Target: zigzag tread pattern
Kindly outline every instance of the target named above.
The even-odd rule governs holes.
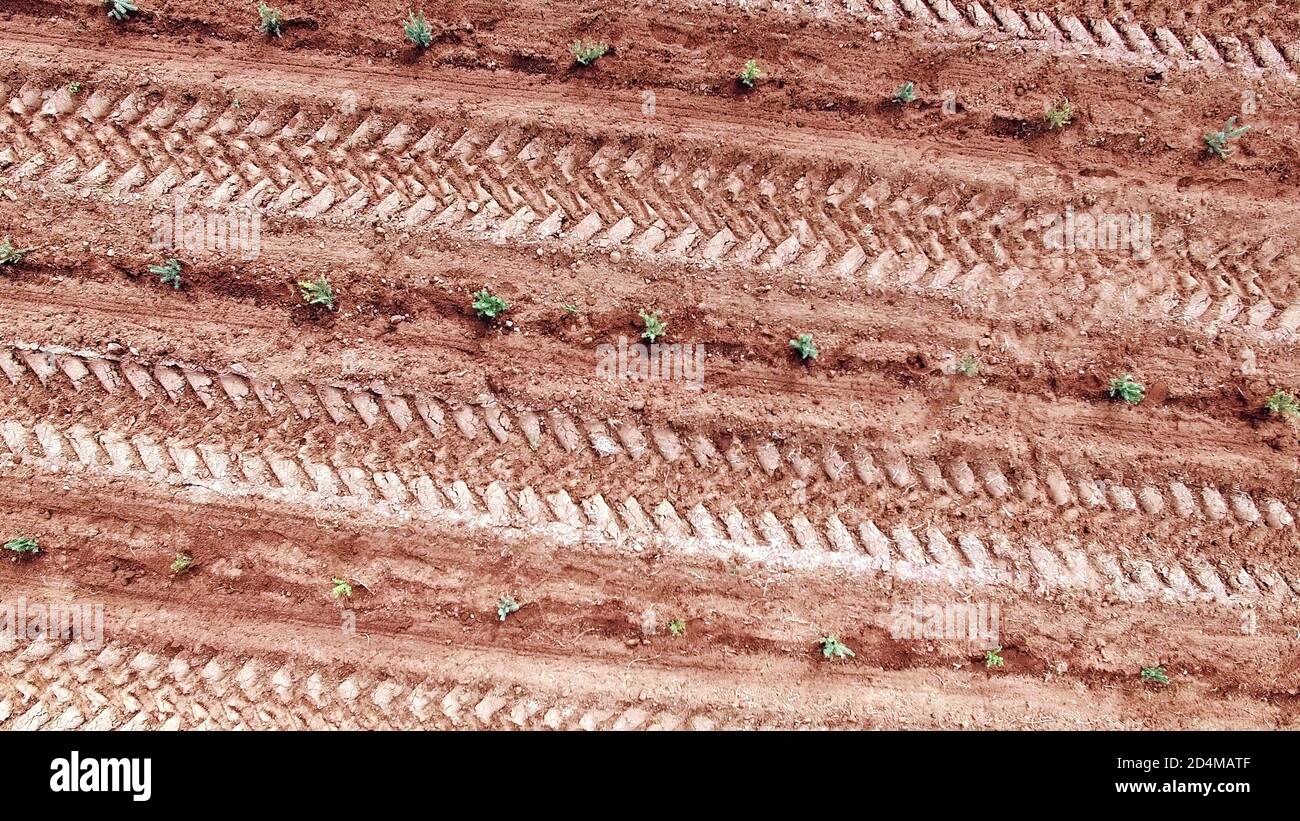
[[[1180,31],[1130,20],[1084,19],[1071,15],[1017,10],[1009,6],[972,2],[954,4],[948,0],[713,0],[714,5],[788,14],[844,15],[864,20],[909,20],[946,35],[960,38],[983,37],[1005,38],[1053,51],[1065,51],[1136,64],[1198,69],[1210,72],[1238,71],[1249,74],[1269,74],[1295,81],[1296,66],[1300,64],[1300,40],[1280,41],[1264,35],[1207,33],[1193,27]]]
[[[753,718],[716,711],[685,710],[649,700],[620,701],[613,698],[576,695],[563,697],[489,683],[413,679],[399,675],[359,672],[345,677],[293,660],[273,664],[212,651],[157,651],[111,640],[98,650],[79,643],[40,642],[0,648],[0,730],[344,729],[486,729],[621,730],[728,729],[759,725]]]
[[[535,451],[549,435],[567,454],[586,449],[602,460],[644,460],[652,452],[668,463],[705,469],[721,466],[735,472],[756,473],[777,480],[796,478],[803,482],[853,483],[902,491],[920,489],[937,496],[1042,505],[1057,513],[1111,511],[1119,514],[1294,530],[1295,517],[1283,501],[1205,484],[1189,485],[1179,480],[1126,482],[1072,472],[1046,458],[1028,466],[986,454],[974,459],[907,454],[898,449],[863,442],[822,444],[811,456],[769,437],[712,437],[659,425],[646,428],[633,419],[576,418],[558,409],[542,412],[509,410],[493,396],[482,397],[478,403],[447,402],[431,396],[399,394],[353,386],[322,384],[284,384],[228,372],[216,373],[177,363],[144,363],[128,358],[24,346],[0,348],[0,369],[14,386],[35,379],[48,390],[94,390],[95,386],[110,394],[133,393],[143,402],[199,401],[209,412],[225,406],[273,420],[286,414],[372,429],[384,425],[406,435],[458,435],[472,441],[489,436],[503,446],[526,444]]]
[[[900,186],[850,163],[807,168],[808,164],[713,149],[703,163],[678,147],[643,137],[602,137],[487,123],[461,124],[452,118],[421,120],[398,113],[351,116],[289,104],[253,112],[180,95],[156,99],[141,92],[100,89],[74,97],[65,86],[45,87],[30,82],[15,90],[0,82],[0,165],[14,184],[162,205],[182,201],[207,209],[236,208],[328,221],[375,220],[501,242],[553,241],[627,249],[630,254],[704,265],[724,264],[782,270],[925,294],[1006,303],[1025,299],[1026,283],[1048,279],[1054,299],[1064,292],[1092,315],[1116,315],[1193,325],[1212,335],[1231,327],[1260,338],[1290,341],[1300,327],[1300,294],[1287,275],[1295,256],[1275,238],[1190,241],[1171,227],[1148,259],[1111,259],[1079,250],[1070,261],[1045,252],[1040,232],[1045,218],[1015,206],[994,206],[994,192],[957,187]]]
[[[733,507],[714,512],[701,504],[681,511],[667,499],[648,506],[632,495],[619,501],[599,494],[575,501],[564,489],[546,495],[526,487],[511,490],[498,481],[473,489],[461,478],[441,487],[424,474],[407,479],[393,472],[352,465],[327,465],[277,453],[227,449],[211,443],[195,445],[73,425],[66,432],[45,421],[29,426],[11,419],[0,421],[0,437],[14,460],[56,472],[80,472],[137,479],[145,483],[196,486],[221,495],[256,495],[301,507],[326,508],[333,506],[387,516],[413,517],[467,527],[535,534],[570,544],[602,544],[635,551],[656,547],[683,554],[717,555],[794,568],[866,574],[887,573],[901,580],[959,585],[1007,585],[1036,592],[1069,591],[1090,594],[1105,592],[1128,601],[1209,601],[1227,605],[1254,599],[1279,607],[1292,603],[1300,582],[1258,562],[1253,570],[1210,560],[1191,553],[1169,560],[1152,561],[1072,539],[1049,544],[1009,538],[1001,533],[962,533],[953,537],[931,524],[918,533],[904,523],[885,533],[867,518],[852,528],[835,513],[816,523],[799,513],[784,521],[769,512],[748,518]]]

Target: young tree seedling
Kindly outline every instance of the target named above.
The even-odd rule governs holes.
[[[335,294],[326,277],[322,275],[315,281],[302,281],[298,282],[302,298],[308,306],[323,306],[330,310],[335,308]]]
[[[680,637],[685,635],[687,628],[687,623],[683,618],[678,618],[671,621],[668,626],[672,636],[676,637]]]
[[[666,323],[663,323],[657,313],[648,312],[644,309],[639,312],[639,316],[644,323],[645,329],[640,336],[653,344],[657,339],[666,335]]]
[[[168,258],[163,265],[151,265],[148,269],[150,273],[159,276],[161,284],[171,285],[176,289],[181,288],[181,265],[180,261],[174,258]]]
[[[271,7],[264,2],[259,2],[257,9],[260,21],[258,27],[259,31],[270,36],[281,37],[284,20],[282,12],[278,8]]]
[[[749,59],[744,65],[739,75],[739,81],[748,88],[753,88],[757,81],[761,78],[762,74],[755,59]]]
[[[589,66],[605,54],[608,50],[608,45],[602,42],[585,39],[572,43],[571,51],[577,64],[581,66]]]
[[[903,105],[913,102],[917,99],[914,83],[909,80],[897,87],[892,96],[892,100],[896,103]]]
[[[338,599],[342,597],[351,598],[353,594],[353,586],[346,578],[338,577],[333,577],[332,582],[332,597]]]
[[[1171,682],[1163,666],[1156,666],[1152,667],[1143,667],[1141,670],[1141,679],[1145,682],[1151,682],[1162,686],[1166,686]]]
[[[1001,654],[1002,647],[998,646],[985,652],[985,660],[986,668],[990,669],[995,668],[1000,668],[1004,666],[1004,660]]]
[[[131,0],[106,0],[107,14],[110,19],[120,22],[139,11]]]
[[[40,553],[40,549],[36,539],[28,537],[16,537],[5,543],[4,548],[17,554],[22,555],[34,555]]]
[[[23,260],[24,257],[34,249],[32,248],[21,249],[14,246],[9,237],[6,237],[0,244],[0,265],[16,265]]]
[[[1300,413],[1300,407],[1294,394],[1279,389],[1268,398],[1264,405],[1265,409],[1273,414],[1281,416],[1294,416]]]
[[[1130,405],[1137,405],[1143,401],[1145,393],[1144,386],[1134,380],[1131,374],[1125,373],[1118,377],[1111,379],[1108,395],[1112,398],[1118,398]]]
[[[180,575],[189,569],[193,564],[193,558],[187,554],[183,553],[177,553],[174,560],[169,567],[173,575]]]
[[[500,621],[504,621],[508,615],[517,611],[520,609],[520,605],[512,596],[503,596],[498,600],[497,611],[498,617]]]
[[[487,287],[474,294],[474,299],[472,306],[480,318],[494,319],[509,309],[509,305],[504,299],[492,294]]]
[[[957,363],[955,368],[956,372],[969,377],[975,377],[978,373],[979,364],[977,359],[971,354],[965,354]]]
[[[1204,136],[1204,140],[1209,153],[1221,159],[1225,159],[1235,150],[1228,144],[1233,140],[1237,139],[1250,129],[1250,125],[1236,126],[1236,116],[1232,115],[1227,121],[1222,129],[1216,132],[1207,132]]]
[[[800,334],[795,338],[789,341],[790,347],[796,350],[803,361],[819,358],[819,351],[813,341],[813,335],[809,333]]]
[[[82,85],[79,81],[74,81],[69,84],[68,88],[70,93],[75,95],[81,91]]]
[[[830,635],[822,638],[820,642],[822,653],[824,658],[829,658],[842,659],[855,657],[855,653],[845,645],[836,637],[836,636]]]
[[[412,11],[403,27],[407,39],[412,43],[422,48],[428,48],[432,41],[432,31],[422,11],[416,12]]]
[[[1057,129],[1062,129],[1071,122],[1073,113],[1072,105],[1068,99],[1063,99],[1056,104],[1048,107],[1045,111],[1044,117],[1050,128]]]

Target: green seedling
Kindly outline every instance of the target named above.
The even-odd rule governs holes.
[[[790,347],[796,350],[803,361],[819,358],[819,351],[813,341],[813,335],[807,333],[800,334],[795,338],[789,341]]]
[[[900,85],[894,92],[892,96],[893,101],[900,104],[905,105],[914,101],[917,99],[914,83],[909,81]]]
[[[508,310],[509,306],[505,300],[493,294],[486,287],[474,295],[472,307],[481,318],[493,319]]]
[[[675,637],[680,637],[685,635],[687,628],[687,623],[684,619],[678,618],[671,621],[668,626],[671,634]]]
[[[1233,140],[1237,139],[1250,129],[1250,125],[1236,126],[1236,115],[1229,117],[1222,129],[1216,132],[1209,132],[1204,135],[1204,140],[1209,153],[1221,159],[1225,159],[1235,150],[1228,144]]]
[[[1153,667],[1143,667],[1141,670],[1141,679],[1145,682],[1151,682],[1162,686],[1166,686],[1171,682],[1163,666],[1155,666]]]
[[[657,313],[651,313],[641,309],[639,316],[645,324],[645,330],[641,333],[641,338],[646,339],[653,344],[657,339],[666,335],[666,324],[661,321]]]
[[[174,560],[170,566],[171,574],[176,575],[183,573],[193,565],[193,558],[187,554],[183,553],[177,553]]]
[[[302,281],[298,282],[302,298],[307,305],[318,306],[323,306],[330,310],[335,308],[335,295],[332,287],[323,274],[315,281]]]
[[[106,0],[107,14],[109,18],[115,21],[122,21],[139,11],[131,0]]]
[[[593,41],[584,39],[573,43],[571,47],[571,51],[577,64],[583,66],[589,66],[605,54],[608,50],[608,45],[602,42]]]
[[[1143,385],[1135,381],[1131,374],[1125,373],[1118,377],[1111,379],[1108,395],[1112,398],[1118,398],[1131,405],[1136,405],[1143,401],[1145,390]]]
[[[855,657],[855,653],[845,645],[834,635],[823,637],[820,642],[822,653],[824,658],[829,658],[842,659]]]
[[[71,94],[76,94],[80,92],[82,88],[82,84],[78,81],[74,81],[69,84],[68,89]]]
[[[28,537],[16,537],[5,543],[4,548],[15,553],[22,555],[34,555],[40,553],[40,549],[36,539]]]
[[[24,257],[34,249],[32,248],[21,249],[14,246],[9,237],[6,237],[0,244],[0,265],[15,265],[22,261]]]
[[[336,599],[343,597],[351,598],[354,592],[353,587],[347,579],[335,576],[332,580],[332,597]]]
[[[1045,111],[1044,117],[1049,126],[1054,129],[1062,129],[1071,122],[1073,113],[1072,105],[1067,98],[1053,106],[1049,106]]]
[[[761,78],[762,74],[755,59],[749,59],[744,65],[739,75],[739,81],[748,88],[753,88],[757,81]]]
[[[403,26],[406,38],[414,44],[422,48],[428,48],[432,41],[432,31],[422,11],[416,12],[412,11]]]
[[[279,9],[269,6],[264,2],[259,2],[257,9],[259,16],[258,30],[269,36],[281,37],[284,19],[282,13]]]
[[[500,621],[504,621],[508,615],[517,611],[520,609],[520,605],[512,596],[503,596],[498,600],[497,611],[498,617]]]
[[[1264,405],[1265,409],[1271,413],[1282,416],[1293,416],[1300,413],[1300,407],[1294,394],[1279,389],[1268,398]]]
[[[1004,666],[1004,659],[1001,654],[1002,647],[998,646],[985,652],[985,660],[986,668],[990,669],[995,668],[1000,668]]]
[[[979,364],[977,359],[972,354],[966,354],[956,363],[956,372],[969,377],[974,377],[978,374]]]
[[[180,261],[174,258],[169,258],[163,265],[151,265],[148,269],[150,273],[159,276],[161,284],[171,285],[176,289],[181,288],[181,265]]]

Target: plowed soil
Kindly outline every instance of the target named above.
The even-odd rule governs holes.
[[[0,634],[0,728],[1294,728],[1300,726],[1300,442],[1293,418],[1264,410],[1271,394],[1300,389],[1300,19],[1293,5],[1058,2],[953,5],[943,0],[436,3],[425,6],[433,42],[423,50],[402,39],[407,3],[285,2],[282,37],[258,33],[255,3],[157,0],[118,24],[96,3],[0,1],[0,238],[29,253],[0,272],[0,539],[37,538],[42,552],[0,561],[0,600],[103,604],[103,644]],[[605,379],[600,346],[640,336],[642,309],[667,322],[666,342],[704,346],[703,381]],[[1049,228],[1064,213],[1149,218],[1150,247],[1053,247]],[[899,635],[898,614],[922,605],[994,608],[998,636]],[[251,254],[212,240],[162,250],[157,226],[178,214],[258,220]],[[1225,159],[1209,155],[1203,138],[1233,116],[1249,127]],[[334,309],[304,304],[297,283],[326,276],[338,297]],[[476,316],[471,294],[487,286],[511,305],[497,320]],[[1140,405],[1113,401],[1107,388],[1123,372],[1145,385]],[[576,66],[568,46],[586,37],[611,46],[593,66]],[[177,289],[147,270],[172,256],[184,266]],[[1073,113],[1065,128],[1049,128],[1043,110],[1068,99]],[[788,340],[811,332],[821,354],[803,363]],[[855,655],[825,659],[820,641],[833,634]],[[753,89],[736,80],[749,58],[764,72]],[[915,82],[915,102],[890,100],[903,81]],[[1170,684],[1143,681],[1141,670],[1159,666]],[[503,595],[522,606],[498,619]]]

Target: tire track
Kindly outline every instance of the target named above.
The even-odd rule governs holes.
[[[931,508],[956,502],[969,512],[982,503],[1002,515],[1026,516],[1037,510],[1055,517],[1112,515],[1209,524],[1223,529],[1264,527],[1295,532],[1293,507],[1276,498],[1209,483],[1185,482],[1177,478],[1124,480],[1088,474],[1045,455],[954,454],[932,455],[917,449],[858,440],[797,445],[772,437],[708,434],[634,419],[575,416],[555,407],[547,411],[513,410],[491,394],[469,403],[342,384],[277,382],[229,372],[219,374],[175,362],[144,363],[133,359],[22,347],[0,349],[0,369],[12,385],[75,394],[70,408],[86,421],[137,414],[136,407],[160,407],[166,420],[194,430],[209,430],[218,416],[232,414],[234,423],[222,425],[225,436],[247,431],[253,441],[321,459],[353,452],[355,462],[416,460],[413,443],[453,444],[443,459],[459,466],[490,463],[504,450],[547,462],[557,474],[571,461],[596,485],[611,488],[655,465],[721,477],[732,499],[772,499],[764,484],[784,498],[790,487],[833,493],[835,505],[852,508],[876,498],[912,499],[920,493]],[[357,453],[352,435],[326,436],[322,445],[306,447],[312,427],[325,422],[364,434]],[[796,492],[787,512],[816,508]],[[382,457],[372,456],[375,442],[392,442]],[[188,406],[196,411],[188,422],[175,416]],[[285,428],[287,420],[306,424]]]
[[[1135,20],[1083,19],[1073,15],[1018,10],[1011,6],[971,2],[957,4],[944,0],[758,0],[713,0],[713,5],[755,12],[770,11],[783,14],[826,16],[842,15],[874,24],[913,22],[943,39],[1008,41],[1041,51],[1079,54],[1106,60],[1153,67],[1199,70],[1211,73],[1237,72],[1249,75],[1267,74],[1294,82],[1300,61],[1300,40],[1243,32],[1211,33],[1192,27],[1180,31]]]
[[[476,241],[520,243],[558,242],[689,264],[791,272],[845,282],[853,288],[887,288],[985,304],[986,309],[1060,312],[1190,324],[1211,335],[1230,328],[1265,340],[1292,341],[1300,324],[1300,292],[1286,272],[1298,263],[1293,248],[1283,240],[1197,237],[1170,226],[1161,232],[1145,260],[1077,249],[1068,259],[1047,250],[1042,239],[1050,217],[1020,205],[998,205],[1011,193],[978,186],[894,180],[860,164],[811,164],[783,154],[756,153],[636,136],[615,136],[385,111],[348,116],[302,101],[253,110],[193,95],[104,89],[76,98],[66,89],[29,83],[0,89],[10,103],[0,115],[0,168],[19,189],[103,197],[168,208],[179,200],[206,209],[237,207],[269,215],[335,222],[382,222],[409,230],[441,232]]]
[[[361,670],[346,676],[328,667],[292,658],[277,663],[204,648],[180,650],[116,641],[94,651],[76,643],[62,644],[40,641],[20,647],[0,647],[0,727],[7,730],[348,729],[715,730],[761,726],[763,722],[724,711],[685,708],[647,699],[636,700],[575,694],[564,697],[488,681],[424,679],[398,673]]]
[[[512,489],[497,481],[471,487],[474,477],[438,484],[425,474],[406,479],[386,465],[327,464],[280,452],[230,447],[210,436],[201,444],[137,433],[129,437],[112,429],[93,430],[76,423],[62,429],[42,419],[0,419],[0,437],[14,462],[63,474],[129,478],[149,484],[191,487],[226,496],[259,496],[310,508],[351,510],[383,516],[416,517],[438,523],[555,540],[568,545],[596,544],[631,551],[659,550],[739,559],[816,572],[885,573],[904,581],[958,586],[1007,585],[1043,596],[1055,592],[1113,596],[1126,601],[1208,601],[1227,606],[1249,599],[1280,607],[1291,602],[1300,577],[1258,562],[1249,570],[1233,560],[1215,561],[1195,553],[1151,559],[1134,557],[1133,552],[1151,549],[1138,543],[1117,548],[1068,538],[1049,543],[1009,537],[999,532],[947,532],[934,525],[911,527],[904,522],[884,531],[868,518],[851,527],[835,512],[814,522],[801,513],[784,519],[768,512],[748,517],[732,506],[715,510],[698,503],[689,509],[647,495],[608,499],[600,493],[574,500],[565,489],[545,494],[527,486]]]

